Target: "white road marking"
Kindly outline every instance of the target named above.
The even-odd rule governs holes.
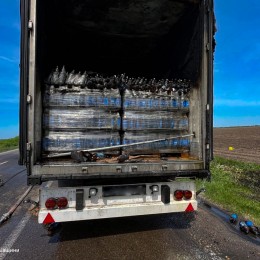
[[[0,163],[0,165],[2,165],[8,163],[8,161],[7,161]]]
[[[9,236],[6,240],[5,242],[0,249],[0,259],[4,259],[8,253],[9,254],[11,253],[6,252],[6,249],[11,250],[9,249],[14,249],[13,246],[17,240],[21,233],[25,227],[27,223],[30,219],[31,215],[28,213],[26,213],[26,214],[23,218],[18,224],[14,230]],[[17,253],[13,253],[11,254],[15,254]],[[19,249],[18,247],[17,249]]]
[[[16,149],[8,151],[5,152],[1,152],[0,155],[8,154],[19,150],[20,149]]]

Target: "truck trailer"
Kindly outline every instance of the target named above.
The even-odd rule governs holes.
[[[195,183],[196,178],[210,180],[210,163],[212,159],[213,101],[213,65],[215,22],[213,0],[128,0],[124,1],[112,0],[105,1],[83,0],[21,0],[21,52],[20,75],[20,165],[26,165],[29,185],[39,185],[39,223],[61,222],[143,215],[182,212],[192,212],[197,210],[196,190]]]

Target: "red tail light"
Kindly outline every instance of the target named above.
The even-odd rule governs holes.
[[[50,198],[46,200],[45,205],[47,209],[54,209],[56,206],[56,199],[54,198]]]
[[[177,201],[178,200],[182,200],[184,193],[183,195],[183,191],[179,190],[176,190],[174,193],[174,195]]]
[[[66,197],[61,197],[57,199],[57,204],[58,208],[63,208],[67,207],[68,203],[68,201]]]
[[[184,190],[186,191],[183,191],[184,197],[187,201],[188,200],[192,198],[192,192],[188,190]]]

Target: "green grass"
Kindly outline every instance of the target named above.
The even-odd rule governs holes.
[[[0,152],[2,152],[18,148],[19,142],[19,138],[18,136],[13,138],[7,139],[0,139]]]
[[[260,165],[252,163],[247,163],[225,159],[216,157],[211,164],[212,182],[197,181],[197,188],[199,189],[205,185],[206,191],[203,197],[209,201],[212,202],[221,208],[225,210],[239,214],[240,218],[252,220],[256,225],[260,225]]]

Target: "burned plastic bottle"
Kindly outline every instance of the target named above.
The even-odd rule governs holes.
[[[245,222],[245,223],[248,227],[250,232],[255,235],[258,235],[258,228],[254,226],[253,222],[249,220],[248,220],[246,221]]]
[[[66,85],[70,86],[70,87],[74,84],[75,76],[75,71],[73,70],[68,76],[66,80]]]
[[[63,66],[58,78],[58,84],[59,86],[63,86],[65,84],[66,78],[66,71],[64,66]]]
[[[246,234],[250,233],[249,232],[249,228],[246,224],[246,223],[242,221],[240,222],[239,223],[240,230]]]
[[[76,86],[80,86],[80,83],[79,85],[80,81],[81,75],[82,77],[80,70],[79,73],[75,75],[74,81],[74,85]]]
[[[259,235],[259,232],[257,227],[255,226],[251,226],[250,228],[249,226],[249,231],[256,236]]]
[[[87,74],[86,71],[81,75],[79,71],[79,73],[76,77],[74,81],[75,86],[80,86],[82,88],[85,86]]]
[[[52,75],[51,81],[51,85],[53,85],[57,86],[59,83],[59,73],[60,75],[58,67],[58,65]]]

